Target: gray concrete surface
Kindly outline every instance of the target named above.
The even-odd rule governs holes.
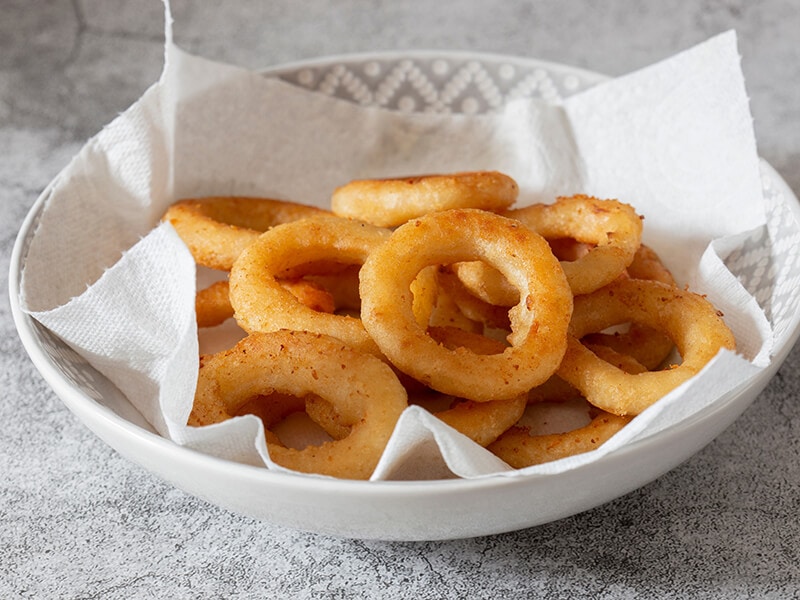
[[[291,531],[233,515],[169,487],[109,449],[70,414],[36,372],[16,336],[7,300],[0,307],[0,598],[474,598],[800,598],[800,352],[795,350],[766,390],[734,425],[688,462],[649,485],[597,509],[542,527],[491,537],[436,543],[388,543],[339,540]],[[800,194],[800,3],[796,0],[652,1],[456,0],[398,2],[343,0],[194,2],[174,1],[175,39],[185,50],[252,68],[323,55],[375,50],[440,48],[502,53],[542,58],[616,75],[646,65],[728,29],[737,29],[760,152]],[[156,0],[0,0],[0,290],[6,299],[9,254],[20,223],[41,190],[92,134],[134,101],[160,74],[163,45],[162,5]]]

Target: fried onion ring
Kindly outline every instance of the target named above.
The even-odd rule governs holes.
[[[277,277],[284,269],[331,258],[345,264],[362,264],[372,251],[388,239],[390,231],[361,222],[333,216],[326,216],[300,220],[276,226],[264,233],[244,251],[234,264],[230,274],[230,297],[237,323],[247,332],[292,329],[332,335],[358,349],[378,355],[379,350],[364,328],[360,318],[354,316],[322,313],[305,306],[281,285]]]
[[[636,415],[673,389],[697,373],[722,349],[735,350],[735,341],[733,335],[716,310],[704,297],[660,282],[644,280],[622,279],[590,294],[575,297],[574,311],[569,330],[567,350],[557,374],[580,391],[595,407],[620,416]],[[579,341],[585,335],[630,321],[643,324],[666,334],[674,342],[682,359],[682,363],[663,370],[631,374],[625,372],[600,358]]]
[[[353,424],[345,438],[302,449],[285,448],[273,439],[266,443],[271,459],[282,466],[298,471],[354,479],[368,479],[374,469],[401,413],[407,405],[407,393],[390,368],[376,357],[353,349],[333,337],[297,331],[279,331],[250,334],[231,349],[202,358],[194,404],[188,425],[200,426],[224,421],[237,414],[241,407],[259,396],[268,397],[274,393],[299,397],[320,396],[329,402]]]
[[[511,219],[477,209],[454,209],[428,214],[398,227],[385,242],[371,253],[361,269],[362,322],[383,352],[397,368],[439,392],[478,401],[510,399],[545,381],[555,370],[562,359],[572,306],[572,296],[562,269],[543,238]],[[499,354],[481,355],[464,348],[448,349],[433,339],[415,318],[410,287],[419,272],[431,265],[449,264],[467,260],[483,260],[497,267],[519,290],[522,301],[508,311],[512,330],[508,337],[510,346]]]
[[[497,456],[515,468],[522,468],[590,451],[600,446],[630,421],[632,417],[618,417],[587,404],[590,409],[587,415],[592,419],[586,425],[562,432],[544,433],[537,435],[531,435],[530,427],[518,424],[507,429],[489,448]],[[544,384],[530,391],[527,396],[527,405],[537,405],[534,410],[548,406],[557,407],[560,412],[565,412],[561,407],[568,403],[580,402],[586,403],[577,390],[555,374]],[[630,357],[619,353],[605,346],[592,346],[591,350],[601,358],[627,373],[640,373],[648,370]]]
[[[557,375],[553,375],[550,379],[541,385],[530,390],[527,395],[527,405],[532,405],[540,403],[561,403],[577,399],[582,397],[578,390]],[[647,368],[630,356],[622,354],[609,347],[601,345],[587,345],[587,347],[599,357],[627,373],[639,373],[647,371]]]
[[[435,392],[409,394],[409,404],[421,406],[445,423],[483,447],[488,446],[517,422],[522,415],[526,405],[525,395],[518,396],[509,400],[501,400],[482,402],[467,400]]]
[[[560,197],[552,204],[537,204],[504,212],[504,216],[515,219],[548,240],[562,240],[568,238],[589,246],[574,260],[562,260],[561,263],[573,294],[586,294],[607,284],[619,277],[633,260],[635,252],[640,245],[642,229],[641,219],[631,206],[614,200],[603,200],[583,195]],[[503,306],[512,306],[518,302],[518,293],[497,270],[482,262],[469,262],[453,266],[454,270],[465,285],[477,296],[489,304]]]
[[[171,223],[188,248],[198,264],[217,270],[229,270],[240,253],[263,232],[276,225],[315,215],[331,213],[320,208],[287,201],[264,198],[230,197],[208,197],[197,199],[187,199],[176,202],[169,207],[162,219]]]
[[[352,181],[336,189],[331,198],[332,212],[340,216],[359,219],[382,227],[395,227],[430,212],[456,208],[478,208],[495,212],[507,209],[515,202],[519,191],[518,185],[510,176],[494,171],[480,171],[448,174],[427,175],[390,179],[373,179]]]
[[[536,204],[523,208],[508,211],[504,215],[518,220],[547,239],[570,237],[579,242],[593,245],[587,253],[573,261],[563,261],[562,266],[574,295],[589,293],[613,281],[630,265],[641,242],[642,220],[632,207],[616,200],[600,199],[584,195],[576,195],[569,197],[559,197],[554,204]]]
[[[595,414],[589,424],[568,432],[539,435],[530,435],[528,429],[521,427],[512,427],[496,440],[486,448],[510,466],[517,469],[552,461],[591,451],[599,447],[630,422],[631,418],[619,416],[595,409]]]
[[[608,346],[620,354],[630,356],[649,370],[657,369],[666,359],[674,347],[672,340],[662,333],[639,323],[631,323],[626,331],[618,331],[611,333],[592,333],[582,338],[581,342],[588,346]],[[636,279],[659,281],[669,285],[675,285],[675,281],[671,273],[652,249],[642,244],[635,254],[633,262],[627,267],[625,277]]]

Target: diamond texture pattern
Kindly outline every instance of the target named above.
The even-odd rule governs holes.
[[[550,102],[556,102],[569,95],[582,90],[602,80],[601,76],[576,72],[572,69],[530,61],[511,62],[499,57],[487,57],[481,61],[456,55],[445,54],[440,57],[427,57],[395,59],[389,58],[373,58],[316,66],[302,67],[296,70],[279,72],[278,76],[285,81],[305,88],[359,104],[409,112],[426,112],[468,114],[480,114],[497,110],[509,101],[519,98],[536,98]]]

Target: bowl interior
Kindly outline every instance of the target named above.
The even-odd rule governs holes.
[[[360,104],[404,111],[435,111],[477,114],[495,110],[514,98],[529,97],[552,103],[604,80],[604,76],[546,62],[497,56],[456,53],[406,53],[338,57],[283,66],[265,72],[265,76],[278,78],[293,85]],[[30,242],[35,234],[37,218],[44,204],[45,192],[31,210],[20,231],[12,257],[9,281],[12,311],[21,338],[38,369],[70,407],[89,427],[120,451],[137,461],[137,448],[146,445],[175,456],[185,455],[192,464],[212,464],[220,461],[191,452],[157,436],[152,427],[119,390],[59,338],[21,311],[18,298],[20,277]],[[791,190],[774,170],[762,160],[762,180],[768,218],[767,232],[756,233],[735,253],[726,258],[726,264],[763,308],[775,332],[775,357],[769,373],[774,372],[796,341],[800,327],[800,254],[800,205]],[[411,482],[345,483],[316,479],[309,485],[361,495],[392,494],[407,499],[409,494],[470,493],[496,485],[490,482],[425,482],[424,489]],[[239,475],[241,485],[251,485],[255,478],[291,487],[295,478],[301,489],[310,478],[281,475],[235,464],[230,472]],[[158,473],[182,487],[222,505],[230,505],[213,490],[182,483],[174,471]],[[528,523],[495,524],[468,534],[490,533]],[[375,530],[367,537],[413,538],[399,530],[390,533]],[[313,525],[295,517],[287,523],[306,529],[315,529]],[[652,470],[629,485],[640,485],[659,474]],[[707,443],[719,432],[711,428],[699,442]],[[360,535],[364,533],[344,528],[333,533]],[[574,512],[591,504],[585,501],[568,508]],[[281,521],[280,515],[248,512]],[[754,382],[754,395],[767,382]],[[235,509],[247,513],[247,505],[237,505]],[[746,406],[740,402],[732,419]],[[157,471],[144,457],[141,462]],[[456,537],[444,531],[439,537]],[[662,437],[677,432],[660,432]]]

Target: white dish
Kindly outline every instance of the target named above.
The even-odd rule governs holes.
[[[21,311],[18,296],[20,275],[45,195],[33,206],[20,231],[11,260],[9,284],[13,316],[24,345],[36,367],[68,407],[89,428],[122,455],[183,490],[232,511],[292,528],[345,537],[391,540],[432,540],[486,535],[535,526],[593,508],[648,483],[693,455],[732,423],[757,396],[784,361],[800,333],[800,293],[795,285],[800,267],[794,254],[779,251],[780,246],[800,240],[800,206],[790,189],[770,166],[763,162],[763,179],[768,211],[771,246],[755,245],[729,260],[735,262],[737,275],[763,305],[776,330],[775,354],[769,367],[747,385],[720,398],[711,406],[671,428],[608,455],[588,465],[558,474],[415,482],[359,482],[296,476],[221,460],[181,447],[159,436],[120,392],[56,336]],[[344,56],[274,68],[265,75],[354,102],[399,110],[426,110],[475,113],[488,111],[517,96],[538,97],[551,102],[602,81],[603,76],[551,63],[499,56],[439,52]]]

